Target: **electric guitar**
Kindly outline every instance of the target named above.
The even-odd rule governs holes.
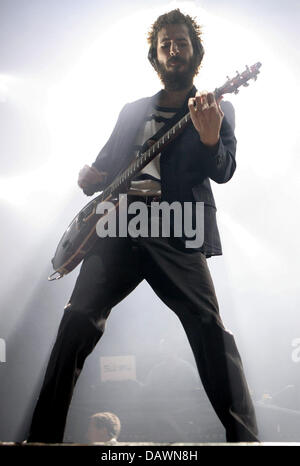
[[[69,225],[58,244],[55,254],[51,262],[55,271],[47,279],[51,281],[59,279],[74,269],[91,249],[98,238],[96,227],[101,215],[96,212],[98,206],[101,202],[108,201],[112,203],[117,210],[119,202],[119,194],[127,192],[131,182],[144,167],[151,161],[172,141],[178,136],[191,121],[190,113],[189,112],[183,117],[170,129],[152,145],[146,150],[138,155],[123,172],[116,177],[102,192],[88,203],[76,216]],[[242,73],[237,72],[236,76],[232,79],[228,78],[224,85],[214,90],[214,95],[216,100],[225,94],[232,93],[238,93],[241,86],[249,86],[248,80],[252,79],[256,80],[262,63],[258,63],[245,69]],[[102,215],[104,218],[107,214]]]

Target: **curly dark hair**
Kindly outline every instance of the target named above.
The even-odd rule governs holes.
[[[201,35],[202,34],[201,27],[197,23],[192,17],[188,15],[184,15],[179,9],[175,9],[158,17],[156,21],[153,24],[148,34],[147,39],[150,46],[148,56],[148,58],[153,67],[156,69],[157,51],[157,43],[158,33],[161,29],[167,25],[172,24],[184,24],[187,26],[192,44],[196,61],[197,68],[199,68],[203,58],[204,54],[204,49],[202,44]]]

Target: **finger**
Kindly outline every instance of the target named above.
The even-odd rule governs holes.
[[[188,106],[192,117],[196,117],[197,108],[196,103],[196,98],[189,98],[188,102]]]
[[[85,185],[84,186],[88,184],[93,183],[96,181],[96,178],[99,179],[99,173],[96,177],[96,174],[92,171],[90,169],[88,170],[85,168],[83,168],[79,173],[78,179],[78,183],[81,185]]]
[[[200,111],[204,111],[208,109],[210,107],[208,97],[209,93],[203,91],[197,95],[196,96],[196,101],[197,109]]]
[[[91,166],[90,169],[91,171],[97,175],[99,175],[106,176],[107,174],[107,172],[101,171],[98,170],[95,166]]]
[[[90,168],[88,165],[84,165],[84,166],[79,172],[79,177],[81,177],[82,178],[87,176],[91,169]]]
[[[195,98],[190,98],[188,102],[188,105],[190,112],[191,119],[196,129],[199,128],[199,120],[198,122],[199,116],[199,112],[195,104],[196,102]]]
[[[216,104],[216,102],[214,94],[211,92],[207,94],[207,102],[209,106]]]
[[[86,186],[86,182],[80,178],[79,177],[77,183],[80,188],[84,188]]]
[[[223,98],[223,96],[221,96],[217,99],[216,104],[217,102],[217,107],[219,111],[222,118],[224,117],[224,112],[223,112],[221,107],[220,104]]]
[[[191,97],[190,99],[189,97],[188,103],[188,107],[191,109],[195,108],[196,101],[195,97]]]
[[[203,107],[207,107],[208,105],[208,100],[207,95],[209,94],[205,93],[202,93],[200,97],[201,99],[202,108]]]
[[[215,108],[215,109],[219,114],[222,119],[224,115],[224,114],[220,106],[220,103],[223,97],[224,96],[219,97],[217,101],[215,98],[215,95],[211,92],[207,94],[207,100],[209,108]]]
[[[207,106],[207,102],[206,95],[202,93],[201,94],[199,93],[195,98],[196,106],[197,110],[201,111],[201,110]]]
[[[218,109],[220,113],[222,120],[224,116],[224,113],[219,105],[218,104]]]
[[[208,93],[208,91],[204,90],[200,91],[197,91],[195,95],[195,98],[200,97],[206,97]]]
[[[219,104],[223,99],[223,95],[222,95],[216,100],[217,104]]]

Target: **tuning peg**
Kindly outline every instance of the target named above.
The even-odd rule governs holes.
[[[237,88],[234,92],[234,94],[238,94],[239,92],[239,90]]]
[[[249,83],[245,82],[243,85],[243,87],[248,87],[249,85]]]

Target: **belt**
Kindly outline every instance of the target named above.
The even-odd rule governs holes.
[[[151,206],[151,203],[154,202],[160,202],[161,200],[161,196],[156,195],[140,196],[142,195],[137,196],[133,195],[130,195],[129,200],[130,203],[137,201],[140,202],[144,202],[147,206]]]

